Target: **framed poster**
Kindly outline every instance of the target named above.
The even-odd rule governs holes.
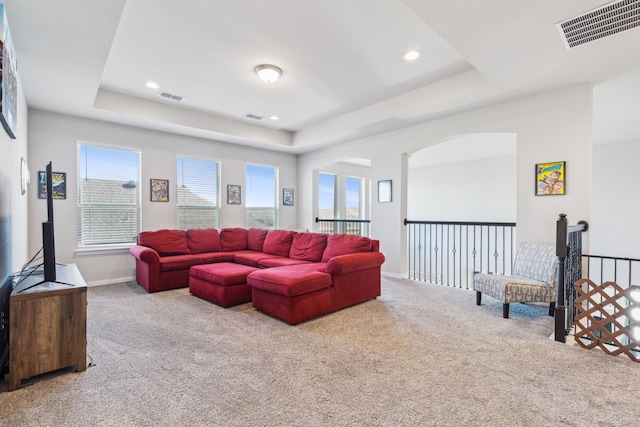
[[[237,205],[241,204],[241,186],[239,185],[227,185],[227,204],[237,204]]]
[[[66,199],[66,173],[58,172],[52,172],[52,181],[53,199]],[[38,199],[47,199],[47,192],[46,171],[38,171]]]
[[[12,140],[16,138],[15,133],[17,125],[17,98],[18,94],[17,81],[17,70],[15,54],[6,16],[3,3],[0,4],[0,74],[2,79],[0,91],[0,106],[1,110],[0,119],[5,130]]]
[[[169,180],[165,179],[150,179],[151,199],[152,202],[169,202]]]
[[[535,165],[535,195],[564,195],[566,191],[565,181],[566,183],[566,165],[564,161],[560,161],[556,162],[542,163]]]
[[[283,191],[283,205],[286,206],[293,206],[294,204],[294,190],[292,189],[284,188]]]
[[[383,180],[378,182],[378,203],[392,202],[392,180]]]

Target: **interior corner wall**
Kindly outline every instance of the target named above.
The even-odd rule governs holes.
[[[410,169],[408,187],[408,219],[415,220],[445,221],[516,222],[516,156],[504,157],[485,158],[472,161],[432,165]]]
[[[640,141],[630,141],[630,142],[595,145],[593,149],[593,181],[591,215],[588,233],[590,240],[589,254],[597,255],[640,259],[640,228],[635,226],[640,210],[640,193],[637,186],[640,181],[640,169],[637,165],[640,154]]]
[[[36,189],[37,173],[51,160],[55,171],[67,173],[67,199],[54,201],[55,214],[56,260],[60,262],[74,262],[89,285],[132,280],[135,272],[135,261],[128,251],[83,255],[77,254],[77,141],[137,150],[141,152],[142,216],[142,230],[152,230],[166,228],[176,228],[176,155],[183,155],[221,161],[221,196],[220,227],[245,226],[245,205],[226,205],[226,184],[238,184],[245,188],[245,164],[250,163],[279,167],[279,195],[283,188],[293,188],[297,195],[297,156],[289,154],[133,127],[32,109],[29,113],[29,165],[31,172],[32,190],[29,195],[29,230],[40,230],[40,225],[46,216],[45,201],[37,199]],[[150,203],[149,183],[151,178],[169,179],[170,193],[168,203]],[[293,229],[298,228],[296,209],[280,207],[280,228]],[[29,235],[29,251],[35,253],[42,245],[40,232],[34,232]]]
[[[28,110],[24,93],[21,83],[18,77],[17,115],[15,132],[16,139],[11,139],[0,125],[0,150],[2,154],[0,166],[0,285],[12,273],[19,271],[21,267],[28,259],[28,242],[29,228],[25,213],[28,207],[28,193],[22,196],[21,175],[21,158],[28,160],[27,152],[28,136]],[[33,191],[34,185],[27,187],[27,191]]]
[[[298,167],[300,174],[298,179],[302,206],[312,206],[315,195],[312,185],[312,171],[332,159],[350,157],[363,157],[361,153],[368,153],[372,162],[371,172],[372,182],[389,179],[393,180],[393,201],[389,203],[376,203],[376,189],[372,190],[372,204],[371,221],[372,237],[380,240],[386,259],[383,269],[384,274],[406,276],[406,230],[403,224],[406,202],[400,195],[407,189],[402,188],[407,165],[401,158],[406,154],[458,135],[491,132],[512,132],[517,134],[516,169],[516,217],[518,241],[555,241],[555,225],[559,213],[567,213],[572,224],[582,219],[589,220],[591,176],[592,89],[590,85],[580,85],[519,99],[413,126],[373,137],[368,137],[300,155]],[[535,196],[534,164],[552,161],[567,161],[567,194],[563,196]],[[300,227],[309,227],[313,219],[310,210],[301,210]]]

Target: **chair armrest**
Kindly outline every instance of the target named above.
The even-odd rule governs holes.
[[[135,245],[129,249],[130,254],[136,258],[140,260],[149,264],[159,264],[160,257],[157,251],[151,248],[144,246],[139,245]]]
[[[379,267],[384,263],[385,259],[384,255],[379,252],[365,252],[361,253],[357,253],[337,256],[330,259],[327,264],[325,270],[328,273],[334,275],[334,274],[347,273],[365,269]]]

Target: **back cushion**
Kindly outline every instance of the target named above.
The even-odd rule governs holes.
[[[219,252],[221,249],[220,237],[217,229],[191,229],[186,232],[188,246],[192,254],[206,253],[209,252]]]
[[[332,258],[336,256],[362,252],[369,252],[371,249],[371,241],[369,238],[355,235],[339,234],[330,234],[327,239],[327,244],[322,257],[322,262],[327,262]]]
[[[243,228],[223,228],[220,232],[221,247],[223,251],[230,251],[243,250],[247,249],[247,230]]]
[[[270,230],[268,232],[263,245],[263,252],[269,254],[276,255],[284,257],[288,257],[294,236],[297,232],[289,230]]]
[[[306,232],[304,233],[296,233],[293,238],[293,240],[289,254],[289,258],[317,262],[321,261],[322,257],[327,241],[327,234],[311,233]]]
[[[526,277],[535,280],[547,283],[555,286],[557,283],[557,258],[555,245],[551,243],[522,242],[518,249],[512,270],[512,274]]]
[[[254,228],[248,229],[247,242],[247,249],[255,251],[263,251],[263,246],[268,230]]]
[[[150,247],[158,252],[160,256],[190,254],[190,250],[187,244],[186,233],[184,230],[172,230],[164,229],[162,230],[141,232],[137,237],[137,241],[139,245]]]

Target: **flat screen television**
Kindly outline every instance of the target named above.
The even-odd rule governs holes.
[[[52,164],[50,161],[46,167],[47,218],[47,221],[42,223],[43,255],[44,259],[43,263],[44,275],[44,281],[51,282],[56,282],[56,272],[54,226],[53,192],[53,181]]]

